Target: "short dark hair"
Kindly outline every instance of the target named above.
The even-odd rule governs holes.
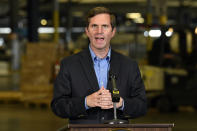
[[[111,13],[109,9],[105,7],[96,7],[92,9],[88,12],[86,19],[86,27],[90,26],[89,25],[90,19],[91,18],[99,14],[105,14],[105,13],[110,15],[110,18],[112,29],[115,27],[116,27],[116,20],[115,15]]]

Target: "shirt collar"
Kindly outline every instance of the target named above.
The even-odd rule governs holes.
[[[92,59],[94,61],[98,59],[99,59],[95,54],[91,48],[89,44],[89,48]],[[111,53],[111,48],[110,46],[107,56],[103,59],[105,59],[109,62],[110,61]]]

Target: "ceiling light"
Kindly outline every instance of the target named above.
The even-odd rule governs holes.
[[[46,19],[42,19],[41,21],[41,25],[43,25],[43,26],[47,25],[47,20]]]
[[[160,37],[161,35],[161,30],[157,29],[153,29],[155,30],[150,30],[149,32],[149,36],[152,37]]]
[[[141,24],[144,23],[144,18],[138,18],[133,20],[135,21],[133,22]]]
[[[137,19],[141,17],[141,14],[139,13],[128,13],[127,12],[126,17],[132,19]]]
[[[11,32],[11,28],[7,27],[1,27],[0,30],[0,34],[10,34]]]
[[[197,26],[195,29],[195,33],[197,36]]]
[[[169,28],[167,32],[164,34],[168,37],[172,36],[173,32],[173,28]]]

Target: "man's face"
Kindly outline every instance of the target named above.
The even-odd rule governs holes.
[[[110,19],[110,15],[108,14],[99,14],[95,16],[91,18],[90,17],[89,26],[85,29],[87,36],[88,36],[90,41],[90,45],[93,50],[101,50],[109,48],[110,44],[110,41],[115,34],[116,31],[114,27],[113,31],[112,28]]]

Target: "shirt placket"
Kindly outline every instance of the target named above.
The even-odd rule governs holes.
[[[106,89],[105,80],[105,73],[104,75],[105,71],[105,59],[103,59],[100,64],[101,78],[101,86],[105,87]]]

